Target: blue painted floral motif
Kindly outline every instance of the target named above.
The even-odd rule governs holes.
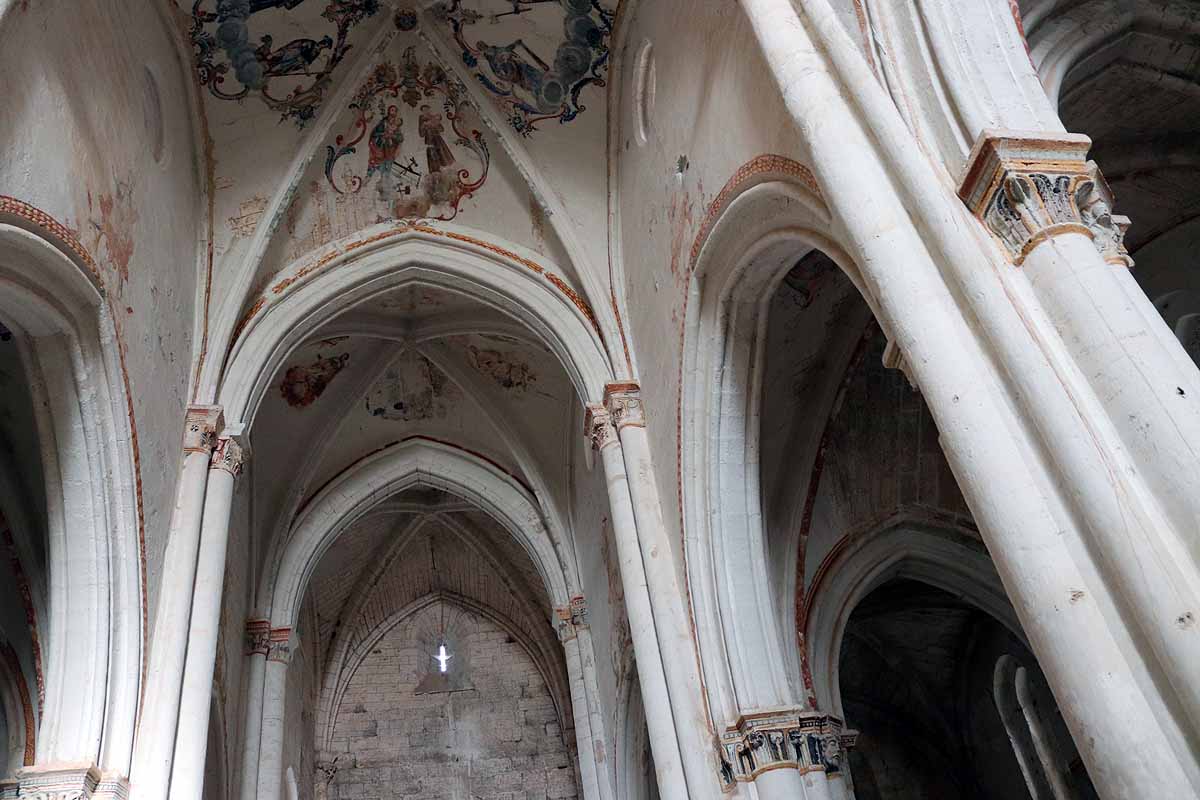
[[[556,118],[562,123],[570,122],[586,108],[580,101],[580,94],[587,85],[605,86],[614,13],[601,6],[598,0],[489,0],[507,10],[484,13],[465,4],[465,0],[440,0],[432,9],[433,18],[450,26],[455,40],[461,48],[462,59],[485,89],[495,97],[515,129],[523,135],[530,135],[541,121]],[[554,6],[562,17],[562,36],[550,61],[534,50],[535,46],[521,37],[498,43],[471,36],[472,27],[482,22],[503,25],[507,19],[537,14],[541,18],[552,12],[541,10]]]
[[[380,0],[330,0],[320,16],[332,26],[330,32],[318,38],[296,38],[276,46],[273,36],[267,32],[259,33],[257,45],[251,42],[251,22],[255,15],[270,11],[292,11],[307,0],[214,0],[194,0],[189,34],[194,48],[200,82],[217,98],[239,101],[255,93],[271,108],[280,112],[282,121],[289,119],[301,127],[311,121],[332,81],[331,75],[351,49],[347,36],[354,26],[378,12]]]

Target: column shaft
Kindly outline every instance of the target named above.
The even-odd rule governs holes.
[[[271,632],[271,651],[267,656],[263,693],[258,772],[258,782],[256,800],[281,800],[283,779],[283,756],[286,714],[286,686],[291,646],[289,629],[276,629]]]
[[[168,792],[179,710],[204,503],[212,451],[217,432],[224,426],[220,408],[209,406],[194,406],[187,411],[184,445],[184,457],[164,560],[162,584],[150,650],[147,688],[135,746],[131,783],[139,796],[165,798]]]
[[[691,798],[714,797],[718,790],[718,772],[712,756],[713,736],[709,726],[692,625],[686,596],[664,523],[637,384],[611,384],[606,389],[605,403],[619,438],[649,597],[683,765]]]
[[[590,715],[587,701],[579,639],[573,631],[561,634],[572,697],[572,708],[584,800],[599,799],[601,795],[596,761],[594,755]],[[567,622],[566,627],[572,627]]]
[[[207,488],[180,707],[180,722],[177,733],[169,797],[173,800],[200,800],[202,796],[213,678],[218,641],[231,508],[236,479],[242,468],[244,449],[235,438],[223,437],[213,455],[211,472]]]
[[[240,800],[257,800],[266,667],[268,647],[269,622],[261,619],[247,624],[247,640],[260,642],[260,646],[250,645],[247,655],[247,670],[242,748],[242,761],[240,775]],[[255,632],[250,629],[257,624]]]
[[[937,422],[943,446],[1021,620],[1101,794],[1108,799],[1136,796],[1192,796],[1200,776],[1195,755],[1141,655],[1119,612],[1119,602],[1091,561],[1070,491],[1053,465],[1054,452],[1088,450],[1088,432],[1052,363],[1030,329],[1026,309],[1016,310],[985,236],[931,166],[823,0],[742,0],[780,89],[809,149],[816,175],[880,313],[881,322],[898,345]],[[1088,653],[1088,670],[1079,670],[1079,653]]]
[[[589,405],[587,423],[588,433],[601,458],[607,486],[611,516],[628,619],[651,748],[661,797],[688,797],[687,786],[658,636],[649,593],[621,448],[607,411],[601,405]]]

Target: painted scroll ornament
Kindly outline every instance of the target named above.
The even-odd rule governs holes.
[[[194,50],[199,81],[215,97],[225,100],[242,100],[255,94],[269,107],[281,113],[281,120],[291,120],[301,128],[315,117],[318,107],[332,84],[332,74],[351,49],[348,39],[351,29],[380,10],[380,0],[329,0],[321,12],[322,30],[309,36],[277,41],[278,32],[289,22],[288,14],[311,0],[194,0],[188,33]]]

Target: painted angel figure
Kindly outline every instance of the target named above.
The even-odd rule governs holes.
[[[335,43],[330,36],[325,36],[318,40],[303,38],[293,40],[277,49],[272,49],[273,38],[269,33],[261,37],[261,44],[254,53],[265,68],[268,75],[277,76],[306,73],[311,65],[318,59],[323,51],[331,49]]]
[[[449,169],[454,163],[455,159],[443,136],[444,130],[443,118],[442,114],[434,112],[429,105],[422,105],[420,109],[421,113],[419,118],[418,131],[426,145],[426,155],[429,173],[434,173]]]
[[[396,105],[389,105],[385,115],[372,130],[368,144],[369,156],[366,174],[368,177],[377,172],[384,174],[390,171],[404,138],[402,131],[403,120]]]

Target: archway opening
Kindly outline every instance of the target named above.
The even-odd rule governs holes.
[[[1029,736],[1018,737],[997,700],[996,665],[1001,659],[1023,664],[1027,707],[1036,706],[1047,766],[1061,776],[1066,798],[1096,797],[1071,738],[1032,656],[1023,642],[996,619],[965,598],[912,578],[899,577],[883,582],[861,600],[851,613],[842,638],[838,672],[843,709],[860,733],[849,755],[857,800],[887,800],[910,797],[1003,799],[1053,796],[1041,761],[1028,743]]]

